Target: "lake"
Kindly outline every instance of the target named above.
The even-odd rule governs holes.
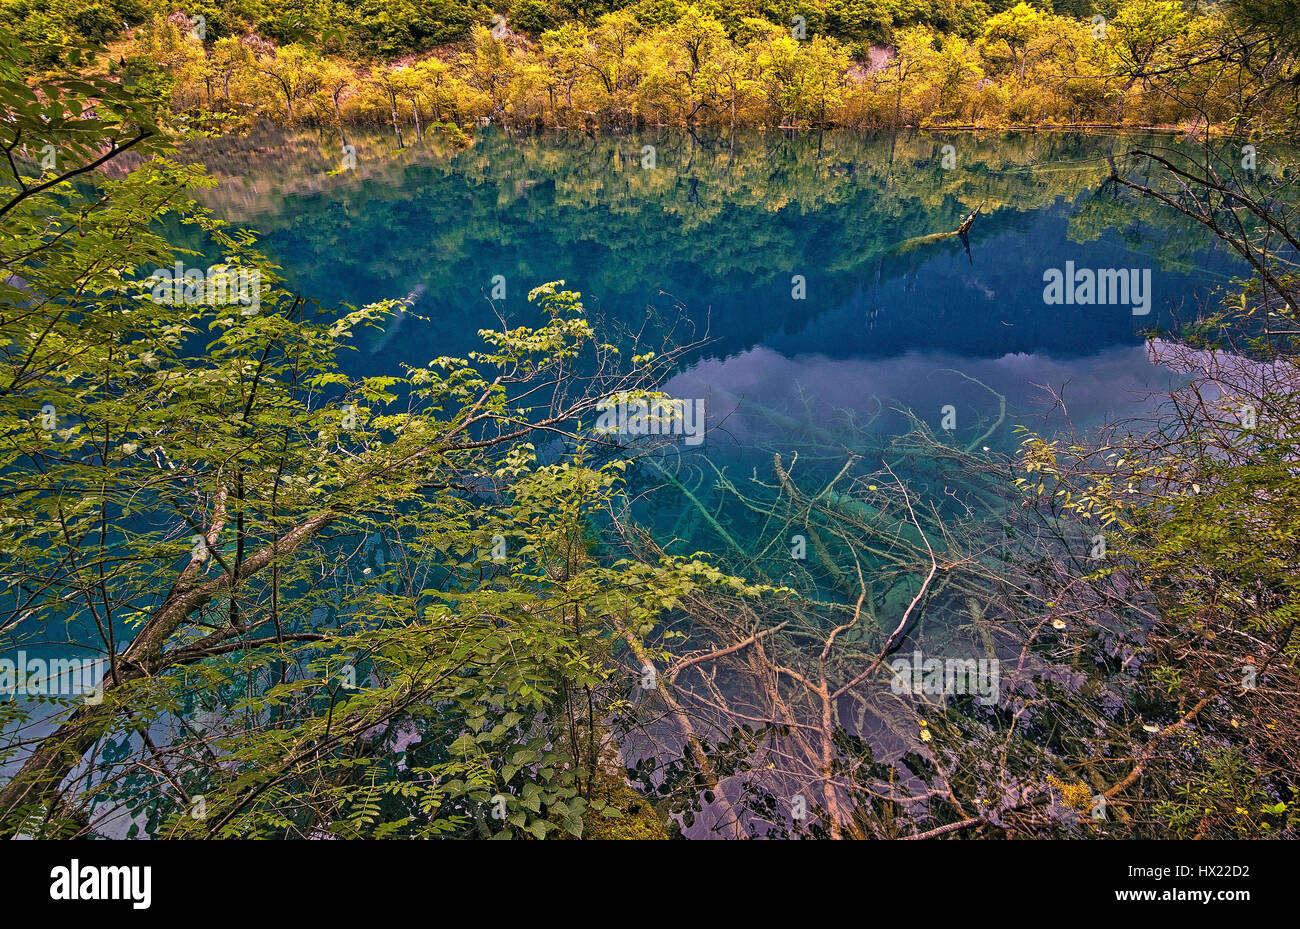
[[[474,351],[480,328],[538,320],[526,301],[529,288],[557,278],[579,292],[606,337],[630,347],[632,332],[653,347],[669,329],[682,341],[708,340],[688,356],[665,390],[675,397],[704,399],[708,432],[704,445],[679,449],[744,472],[776,451],[826,457],[826,446],[868,431],[880,441],[909,429],[907,410],[960,445],[976,439],[991,450],[1014,451],[1017,424],[1048,432],[1070,423],[1079,430],[1146,410],[1151,392],[1167,387],[1170,374],[1151,360],[1144,333],[1188,319],[1243,267],[1194,222],[1106,187],[1107,154],[1138,142],[1170,144],[1170,137],[1058,133],[970,134],[755,133],[707,138],[682,134],[520,135],[488,127],[464,150],[436,137],[399,151],[386,136],[350,137],[355,163],[345,166],[337,136],[261,130],[244,139],[204,141],[194,152],[222,181],[206,198],[219,217],[255,228],[293,286],[326,306],[414,296],[411,309],[343,360],[351,374],[395,374],[401,365]],[[1045,273],[1070,269],[1121,273],[1134,287],[1126,303],[1045,302]],[[949,234],[978,207],[967,240]]]
[[[410,307],[380,330],[366,330],[342,366],[353,375],[397,375],[441,355],[465,356],[481,346],[478,330],[540,321],[528,290],[559,278],[582,296],[601,336],[631,355],[671,339],[690,345],[663,389],[703,413],[691,435],[658,437],[657,451],[629,469],[623,508],[608,524],[647,531],[646,543],[683,557],[700,551],[735,573],[793,591],[798,598],[709,621],[666,616],[658,645],[689,649],[741,639],[760,627],[793,625],[781,656],[734,652],[745,661],[675,678],[673,691],[712,752],[737,752],[758,772],[745,787],[788,799],[817,791],[823,808],[852,799],[846,784],[826,792],[820,752],[778,731],[756,748],[738,726],[816,722],[817,700],[787,692],[777,713],[763,682],[780,662],[816,659],[804,646],[840,622],[868,578],[870,624],[840,634],[829,670],[839,683],[855,678],[904,615],[925,573],[907,503],[955,539],[979,543],[978,571],[933,598],[897,650],[977,657],[1015,654],[1011,639],[970,640],[972,597],[994,608],[1005,555],[969,527],[1007,502],[988,489],[1009,485],[1022,426],[1040,432],[1081,430],[1144,413],[1178,375],[1156,363],[1146,333],[1192,319],[1242,268],[1194,223],[1106,186],[1108,151],[1169,138],[1063,134],[744,134],[731,138],[676,134],[514,135],[489,127],[463,148],[436,136],[399,151],[382,135],[351,137],[356,163],[343,161],[337,135],[259,130],[242,139],[207,139],[190,149],[221,181],[205,200],[218,217],[255,229],[293,288],[327,307],[407,297]],[[858,682],[834,709],[851,754],[895,766],[908,797],[923,798],[927,786],[906,763],[925,738],[882,678]],[[621,731],[624,763],[669,765],[647,775],[650,790],[691,771],[669,766],[682,752],[682,731],[669,714]],[[732,816],[709,799],[699,819],[679,809],[687,835],[709,835]],[[67,626],[68,644],[31,642],[32,655],[52,656],[97,639],[93,628]],[[761,803],[744,816],[747,829],[767,829]],[[973,704],[972,714],[1002,712],[1017,698],[1011,686],[1002,707]],[[539,456],[554,459],[564,446],[539,440]],[[974,212],[968,236],[952,234]],[[166,230],[181,243],[192,227]]]
[[[738,573],[798,592],[797,605],[738,615],[705,631],[705,642],[735,642],[764,624],[796,622],[814,642],[841,619],[867,577],[869,614],[878,628],[846,631],[836,645],[836,680],[853,680],[921,592],[920,523],[902,504],[928,515],[930,530],[965,523],[958,540],[983,544],[978,564],[996,573],[1000,558],[969,527],[974,513],[1007,510],[990,482],[1009,486],[1023,430],[1078,433],[1145,413],[1180,376],[1157,363],[1147,335],[1194,319],[1243,268],[1196,223],[1108,186],[1107,153],[1140,143],[1178,144],[1172,137],[1026,133],[1002,135],[813,133],[702,137],[680,134],[518,135],[488,127],[463,149],[436,137],[399,151],[382,135],[350,138],[356,161],[342,161],[338,136],[257,131],[245,139],[205,141],[193,151],[221,180],[206,200],[219,217],[256,229],[293,288],[327,306],[409,297],[409,310],[363,339],[342,365],[354,375],[393,374],[441,355],[465,356],[479,347],[478,329],[539,322],[527,291],[552,279],[580,292],[601,334],[629,355],[670,337],[692,345],[663,389],[703,413],[704,433],[678,436],[629,471],[621,527],[636,526],[668,554],[705,553]],[[819,753],[788,733],[821,713],[815,694],[781,698],[764,682],[783,659],[816,660],[795,636],[782,660],[770,657],[673,683],[690,717],[714,746],[742,744],[739,722],[785,724],[746,764],[762,767],[769,799],[820,791],[826,809],[851,796],[848,785],[825,789]],[[836,699],[836,719],[862,756],[893,764],[909,797],[925,797],[925,779],[907,764],[927,737],[878,679]],[[1013,658],[1019,646],[980,625],[1002,595],[971,582],[932,597],[922,622],[899,642],[899,652]],[[682,754],[681,726],[638,728],[621,745],[627,764]],[[691,836],[719,830],[733,814],[712,804],[698,822],[687,812],[682,829]],[[891,548],[890,535],[913,542],[909,563]],[[745,828],[761,831],[775,820],[748,812]],[[1090,530],[1079,526],[1071,544],[1086,556]],[[696,647],[701,629],[668,619]],[[691,769],[649,776],[652,788]],[[563,448],[538,442],[543,459]],[[967,236],[952,234],[974,212]]]

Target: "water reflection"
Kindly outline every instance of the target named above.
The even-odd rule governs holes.
[[[704,140],[674,135],[522,137],[487,132],[463,151],[442,143],[393,153],[382,138],[357,139],[357,169],[337,172],[336,142],[328,137],[259,135],[240,145],[217,141],[197,153],[224,181],[210,201],[221,216],[257,227],[296,288],[328,305],[411,295],[412,306],[343,364],[355,374],[397,373],[399,364],[473,351],[481,328],[537,320],[524,299],[530,286],[561,278],[578,291],[611,340],[654,345],[664,329],[707,343],[687,357],[665,388],[672,396],[705,400],[709,433],[700,448],[680,444],[628,475],[628,514],[670,553],[706,552],[739,574],[796,589],[798,598],[762,610],[680,621],[684,649],[732,646],[727,664],[694,667],[674,680],[680,710],[654,705],[656,724],[623,745],[624,760],[685,758],[688,726],[720,753],[743,756],[754,772],[713,794],[700,818],[680,810],[688,834],[790,826],[789,797],[807,797],[825,819],[847,821],[864,788],[915,815],[941,781],[918,773],[930,734],[915,723],[913,697],[892,693],[886,676],[862,677],[881,647],[1007,659],[1021,652],[1012,631],[1040,622],[1026,576],[1008,574],[1005,543],[1086,551],[1088,528],[1025,526],[1006,490],[1020,425],[1042,432],[1085,429],[1142,413],[1178,377],[1150,355],[1143,332],[1195,314],[1239,268],[1189,220],[1106,188],[1108,137],[1053,134],[966,136],[825,134]],[[1135,316],[1130,306],[1045,303],[1044,271],[1077,268],[1151,270],[1151,313]],[[1035,660],[988,713],[1024,713],[1024,679],[1067,675],[1069,668]],[[942,578],[914,614],[929,566],[948,558]],[[856,601],[867,610],[851,630],[826,637]],[[946,172],[937,153],[945,143],[959,146],[962,169]],[[975,729],[964,743],[976,758],[990,750]],[[638,167],[645,144],[657,145],[656,169]],[[832,776],[825,759],[838,752],[850,761]],[[953,234],[979,208],[966,237]],[[764,649],[748,649],[762,629]]]
[[[712,341],[702,354],[721,358],[763,345],[786,355],[817,353],[829,358],[892,357],[921,349],[982,358],[1020,352],[1075,359],[1140,340],[1140,329],[1169,323],[1172,308],[1188,314],[1236,269],[1197,226],[1171,212],[1103,189],[1110,138],[1057,133],[957,138],[963,169],[945,172],[936,153],[947,137],[832,133],[791,138],[768,134],[708,142],[678,136],[514,137],[489,131],[464,151],[439,142],[394,153],[383,138],[357,139],[358,168],[337,173],[337,141],[327,137],[258,135],[242,143],[216,142],[196,152],[223,181],[210,200],[220,215],[256,226],[297,287],[328,305],[422,294],[397,341],[379,334],[354,366],[365,374],[473,349],[478,328],[497,324],[494,309],[526,321],[528,288],[563,277],[611,327],[641,332],[647,318],[684,312]],[[1086,268],[1152,268],[1155,311],[1137,318],[1124,306],[1047,306],[1043,300],[1043,272],[1069,261]],[[657,144],[656,169],[639,168],[641,145]],[[966,245],[951,232],[979,206]],[[496,274],[505,279],[505,299],[488,300]]]

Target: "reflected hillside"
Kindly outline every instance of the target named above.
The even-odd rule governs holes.
[[[397,152],[388,136],[355,137],[357,166],[341,170],[338,136],[261,131],[244,139],[205,142],[193,151],[222,181],[210,200],[221,216],[256,227],[297,288],[327,304],[421,294],[398,339],[380,335],[372,345],[411,361],[469,349],[476,329],[496,323],[488,297],[495,274],[506,278],[506,299],[494,303],[509,316],[527,318],[526,292],[540,281],[562,278],[583,291],[591,307],[622,327],[640,328],[649,306],[664,311],[680,305],[714,340],[707,353],[724,357],[763,344],[789,354],[817,352],[834,357],[891,357],[920,347],[974,358],[1033,351],[1073,358],[1140,341],[1139,331],[1170,321],[1170,308],[1191,309],[1238,269],[1197,226],[1148,201],[1135,201],[1106,186],[1108,150],[1128,147],[1135,137],[1032,133],[999,136],[829,133],[786,136],[771,133],[707,138],[683,134],[514,136],[485,130],[465,149],[437,136]],[[1122,306],[1045,306],[1043,271],[1070,261],[1080,268],[1151,268],[1154,311],[1138,317]],[[966,243],[950,233],[977,207],[981,209]],[[806,299],[793,299],[795,274],[805,280]],[[955,168],[943,168],[945,145],[953,145]]]

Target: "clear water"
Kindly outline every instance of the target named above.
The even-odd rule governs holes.
[[[537,320],[525,298],[530,287],[559,278],[577,290],[612,341],[642,331],[654,345],[660,320],[673,320],[679,335],[708,339],[665,387],[674,396],[705,399],[709,432],[704,446],[678,450],[732,472],[770,471],[773,452],[803,454],[803,468],[836,467],[837,443],[859,448],[866,433],[880,443],[908,429],[905,409],[938,431],[949,406],[952,442],[1011,451],[1019,440],[1012,427],[1083,428],[1143,411],[1170,376],[1149,359],[1143,332],[1188,318],[1241,268],[1199,228],[1168,210],[1105,187],[1107,150],[1121,150],[1138,137],[1041,133],[984,136],[838,133],[701,138],[677,134],[512,136],[489,128],[463,151],[435,138],[398,152],[386,136],[350,138],[359,156],[354,170],[341,171],[338,136],[263,134],[207,143],[195,153],[223,182],[209,197],[217,215],[262,231],[264,246],[299,290],[328,306],[419,294],[411,312],[343,361],[356,374],[395,373],[400,365],[473,351],[482,327]],[[1043,272],[1069,262],[1078,268],[1151,269],[1151,312],[1135,316],[1130,306],[1046,305]],[[680,496],[646,517],[671,530],[680,518]],[[950,234],[975,207],[982,208],[965,242]],[[505,299],[489,300],[496,274],[505,280]],[[944,169],[942,146],[956,150],[957,167]],[[642,167],[647,144],[654,147],[654,168]],[[797,274],[804,282],[804,299],[793,298]]]
[[[222,182],[207,198],[218,217],[256,229],[293,287],[326,306],[414,296],[412,310],[343,358],[344,369],[356,375],[393,374],[441,355],[463,356],[479,347],[478,329],[539,321],[526,299],[530,287],[559,278],[581,293],[605,338],[631,348],[630,332],[655,347],[664,327],[704,345],[687,356],[664,389],[675,397],[705,400],[707,435],[698,447],[677,442],[657,466],[641,466],[628,481],[631,512],[670,552],[708,551],[782,585],[799,583],[770,519],[738,502],[725,481],[758,500],[778,494],[775,455],[795,483],[816,493],[856,454],[858,491],[887,463],[918,502],[941,514],[962,504],[962,474],[921,458],[892,455],[889,443],[920,421],[946,442],[990,456],[1015,451],[1019,424],[1036,430],[1081,429],[1145,412],[1174,375],[1152,362],[1144,332],[1191,318],[1242,268],[1198,227],[1160,207],[1106,189],[1106,152],[1134,138],[1034,133],[998,136],[839,133],[698,138],[679,134],[515,137],[487,129],[466,149],[434,138],[397,152],[384,136],[355,137],[358,165],[342,172],[337,136],[260,131],[244,139],[206,141],[193,152]],[[1045,304],[1043,272],[1067,264],[1090,269],[1150,269],[1152,312],[1135,316],[1129,306]],[[875,612],[884,632],[892,629],[915,585],[903,584]],[[857,726],[882,757],[897,757],[908,745]],[[965,240],[950,234],[978,206],[981,210]],[[944,169],[941,148],[952,144],[958,166]],[[734,679],[722,687],[743,701],[747,685]],[[834,583],[804,595],[840,598]],[[505,280],[505,296],[489,299],[497,274]],[[654,168],[642,168],[646,145],[654,146]],[[847,573],[849,554],[831,552]]]

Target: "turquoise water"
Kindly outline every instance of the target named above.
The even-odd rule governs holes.
[[[1170,323],[1170,309],[1184,309],[1236,268],[1199,228],[1161,207],[1100,189],[1107,172],[1104,153],[1125,139],[1061,134],[955,139],[962,159],[954,171],[940,167],[941,136],[748,136],[704,142],[687,137],[553,136],[514,138],[488,130],[466,151],[420,147],[393,153],[384,139],[357,140],[358,167],[338,174],[333,138],[270,136],[223,142],[196,154],[226,181],[209,197],[218,214],[263,231],[264,244],[302,291],[326,305],[422,294],[413,311],[429,320],[403,319],[399,330],[378,338],[352,367],[367,373],[475,347],[477,328],[497,324],[489,298],[498,274],[507,287],[492,303],[511,317],[526,319],[526,291],[542,281],[564,278],[611,327],[641,328],[649,308],[664,316],[682,312],[712,339],[700,357],[727,359],[763,348],[787,358],[894,359],[918,351],[982,360],[1018,354],[1070,362],[1141,343],[1137,330]],[[1071,260],[1080,268],[1151,268],[1154,311],[1139,318],[1119,308],[1043,305],[1043,271]],[[926,243],[917,239],[952,230],[980,204],[966,252],[956,237]],[[658,144],[654,170],[638,165],[643,144]],[[793,276],[805,278],[806,298],[791,299]]]
[[[1176,376],[1152,360],[1146,332],[1192,318],[1242,268],[1195,224],[1106,187],[1106,153],[1131,139],[1038,133],[998,136],[839,133],[701,138],[684,135],[514,136],[488,129],[462,150],[438,138],[397,152],[383,136],[358,137],[356,169],[340,171],[336,137],[258,132],[243,140],[211,140],[193,151],[222,181],[207,200],[218,217],[261,231],[262,245],[298,291],[326,306],[410,297],[411,308],[343,357],[344,369],[355,375],[395,374],[441,355],[465,356],[479,347],[478,329],[539,322],[528,289],[558,278],[581,294],[603,338],[631,350],[657,347],[666,335],[697,346],[685,354],[663,389],[705,409],[702,442],[678,439],[628,473],[627,515],[670,553],[707,552],[740,574],[792,588],[809,601],[853,602],[859,570],[871,577],[876,630],[845,633],[844,675],[851,678],[895,625],[921,582],[910,567],[879,557],[881,538],[826,529],[835,514],[909,534],[885,477],[937,523],[969,518],[998,468],[1009,478],[1020,425],[1041,432],[1088,428],[1145,412]],[[1148,312],[1136,316],[1131,305],[1045,302],[1044,273],[1071,265],[1079,269],[1136,271]],[[926,612],[936,619],[898,643],[903,654],[924,643],[927,653],[985,654],[960,641],[948,622],[965,603],[955,591]],[[845,699],[840,724],[890,762],[918,746],[878,717]],[[797,751],[755,758],[755,767],[779,764],[765,789],[786,798],[808,787]],[[739,707],[753,704],[752,722],[771,711],[743,667],[729,667],[716,686]],[[715,745],[735,727],[704,700],[690,709],[698,720],[712,719]],[[662,732],[667,754],[645,744],[623,744],[626,760],[671,756],[677,734]],[[793,557],[791,543],[817,522],[824,550]],[[921,429],[937,442],[920,454],[904,440]],[[823,507],[806,525],[794,519],[809,499]],[[940,149],[952,144],[958,166],[945,170]],[[950,235],[977,208],[968,237]],[[849,697],[889,691],[874,680]],[[655,167],[642,168],[646,145],[655,146]],[[966,470],[975,459],[990,464],[980,477]]]
[[[1199,227],[1154,204],[1106,188],[1106,151],[1134,142],[1134,137],[1034,133],[997,136],[838,133],[700,138],[682,134],[513,136],[487,129],[463,151],[435,139],[397,152],[385,137],[358,138],[356,169],[339,171],[336,137],[269,133],[211,143],[195,152],[223,181],[209,199],[218,216],[256,228],[293,285],[326,305],[415,295],[413,307],[343,361],[356,374],[397,373],[399,364],[474,351],[479,328],[537,321],[525,298],[530,287],[558,278],[577,291],[611,341],[654,346],[668,329],[682,341],[703,340],[664,388],[675,397],[704,399],[709,432],[702,446],[673,446],[706,493],[716,473],[770,474],[773,454],[801,455],[800,474],[812,482],[838,469],[845,449],[879,449],[911,427],[910,414],[960,447],[1014,451],[1017,424],[1048,432],[1069,425],[1081,429],[1142,412],[1171,376],[1149,358],[1144,332],[1189,318],[1240,268]],[[1045,271],[1076,267],[1149,273],[1143,316],[1130,305],[1052,305],[1044,302]],[[658,504],[650,497],[637,515],[671,536],[682,531],[683,498],[675,492]],[[718,545],[706,521],[681,547]],[[980,211],[966,240],[949,234],[977,207]],[[943,492],[923,475],[912,475],[920,494]],[[940,148],[955,145],[958,165],[945,170]],[[654,168],[642,168],[646,145],[654,146]],[[646,488],[663,483],[647,470]]]

